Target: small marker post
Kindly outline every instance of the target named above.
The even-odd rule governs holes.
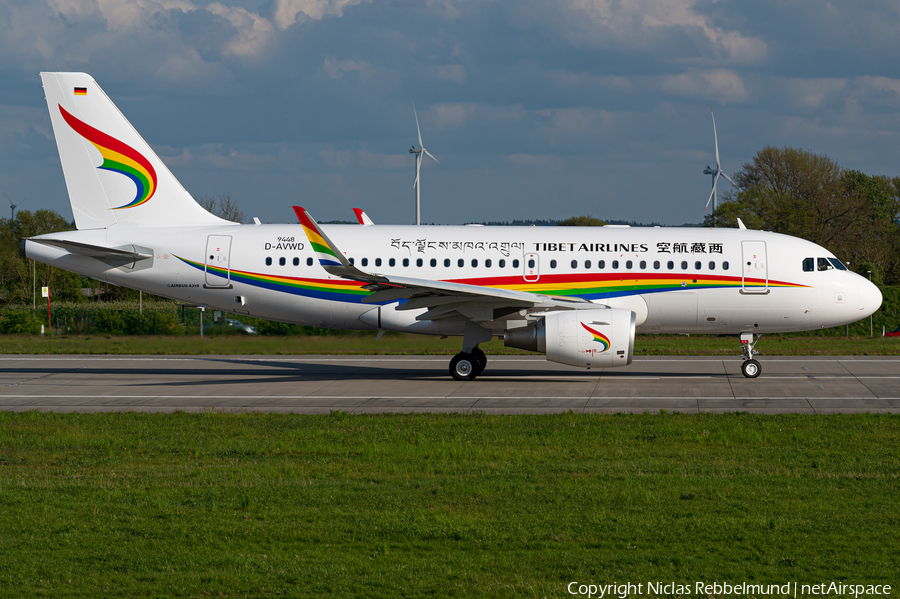
[[[49,287],[45,286],[42,289],[42,297],[47,298],[47,304],[48,326],[48,331],[52,329],[51,325],[50,302],[50,296]]]

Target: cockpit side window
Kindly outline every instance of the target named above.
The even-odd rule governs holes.
[[[837,258],[829,257],[828,259],[831,264],[836,268],[839,270],[847,270],[847,267],[839,260]]]
[[[818,271],[825,271],[835,269],[828,260],[827,258],[818,257],[817,260]]]
[[[815,262],[814,258],[808,257],[803,259],[802,268],[804,272],[813,272],[815,269]]]

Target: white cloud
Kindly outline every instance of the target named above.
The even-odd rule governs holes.
[[[683,60],[698,53],[708,59],[723,60],[735,64],[755,64],[766,58],[768,51],[765,41],[714,25],[707,16],[695,8],[696,0],[563,0],[554,6],[564,17],[559,25],[564,28],[564,33],[573,44],[591,47],[606,47],[636,51],[658,51],[664,46],[669,53],[663,60]],[[679,48],[673,43],[673,35],[685,35],[696,40],[697,48]],[[701,46],[707,46],[711,52],[705,51]]]
[[[451,64],[449,65],[435,65],[428,67],[428,71],[432,78],[441,81],[448,81],[460,84],[465,83],[467,75],[465,68],[461,65],[457,64]]]
[[[281,29],[286,29],[304,18],[319,20],[327,16],[334,16],[341,17],[345,8],[349,6],[354,6],[368,0],[275,0],[274,20],[276,25]]]
[[[480,106],[474,103],[446,103],[432,105],[429,109],[431,124],[438,129],[454,129],[463,126],[474,118]]]
[[[345,73],[356,71],[362,77],[368,73],[370,66],[368,62],[361,60],[355,60],[347,59],[343,60],[332,57],[326,57],[323,64],[323,70],[331,79],[341,79]]]
[[[738,74],[731,70],[718,69],[706,71],[684,73],[664,77],[661,86],[664,91],[678,95],[710,99],[722,102],[742,102],[746,100],[748,95],[742,80]]]

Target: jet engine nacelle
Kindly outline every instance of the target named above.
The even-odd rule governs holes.
[[[547,360],[585,368],[607,368],[632,364],[636,317],[634,312],[615,308],[609,309],[559,311],[547,314],[536,326],[508,331],[504,337],[505,345],[533,351],[545,351]]]

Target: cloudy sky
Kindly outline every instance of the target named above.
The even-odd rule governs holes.
[[[305,205],[319,220],[352,219],[351,207],[363,207],[378,223],[411,223],[414,218],[414,160],[407,150],[417,140],[411,102],[417,105],[425,145],[440,161],[423,169],[423,221],[439,223],[566,217],[575,214],[669,224],[700,222],[711,184],[703,168],[714,162],[710,104],[715,111],[723,168],[731,174],[765,145],[803,147],[871,174],[900,175],[900,4],[894,1],[761,0],[757,2],[672,0],[223,0],[0,0],[0,189],[29,209],[45,207],[72,216],[37,72],[73,70],[89,72],[194,196],[231,193],[245,211],[267,222],[293,222],[291,204]]]

